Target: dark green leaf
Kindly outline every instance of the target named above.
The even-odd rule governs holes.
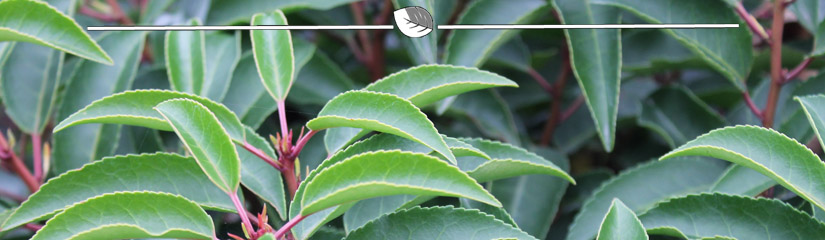
[[[712,109],[700,99],[684,88],[664,88],[655,92],[645,100],[642,106],[641,114],[638,120],[639,124],[652,130],[662,136],[671,147],[679,146],[696,137],[713,129],[721,127],[725,125],[725,120],[716,112]]]

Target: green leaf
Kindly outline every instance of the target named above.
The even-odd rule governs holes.
[[[214,183],[225,192],[233,195],[237,190],[240,179],[240,162],[237,151],[232,141],[217,117],[204,106],[194,100],[184,99],[172,99],[159,104],[155,108],[172,126],[176,133],[209,178]]]
[[[738,239],[816,239],[825,234],[825,225],[806,214],[778,200],[761,198],[755,199],[747,197],[719,194],[702,194],[673,199],[659,204],[654,208],[639,216],[649,233],[676,236],[682,235],[692,239],[706,237],[723,236]]]
[[[239,117],[243,124],[256,128],[260,126],[267,117],[277,110],[277,103],[269,95],[263,86],[259,76],[253,55],[248,52],[241,59],[238,64],[233,73],[231,82],[225,97],[222,102]]]
[[[815,47],[812,53],[811,54],[812,57],[818,57],[824,55],[825,55],[825,24],[820,24],[815,34]]]
[[[650,95],[642,104],[642,108],[638,123],[642,126],[646,127],[661,135],[670,146],[674,148],[681,145],[694,138],[713,129],[721,127],[725,125],[725,120],[716,112],[712,109],[700,99],[691,93],[688,89],[679,87],[680,88],[663,88]]]
[[[362,227],[372,221],[384,215],[392,213],[396,211],[413,207],[432,199],[430,196],[403,195],[394,195],[388,196],[367,199],[357,202],[347,210],[343,217],[344,227],[347,232],[351,232]],[[471,202],[477,203],[479,208],[486,208],[488,205],[474,201]],[[472,201],[465,199],[461,198],[463,200]]]
[[[520,145],[519,131],[516,124],[512,111],[498,92],[491,89],[490,90],[478,91],[467,93],[457,97],[451,106],[450,110],[462,113],[468,117],[485,136],[496,139],[515,145]]]
[[[85,60],[78,62],[65,88],[60,107],[56,112],[56,119],[65,119],[70,118],[71,114],[96,100],[130,88],[134,81],[139,64],[146,34],[141,32],[115,32],[106,34],[100,38],[100,43],[111,55],[115,65],[105,65],[95,62]],[[120,126],[112,125],[91,124],[63,130],[55,133],[52,137],[54,146],[53,152],[54,160],[52,166],[53,171],[57,174],[81,167],[85,164],[114,154],[119,136]]]
[[[165,90],[134,90],[119,93],[100,99],[79,110],[59,123],[55,128],[54,132],[59,132],[69,127],[81,124],[94,123],[103,123],[122,124],[146,127],[160,130],[171,131],[174,129],[153,107],[165,101],[172,99],[187,99],[195,101],[201,104],[214,114],[235,142],[244,143],[244,129],[237,116],[223,105],[205,98],[189,94]]]
[[[48,239],[101,239],[166,238],[212,239],[214,235],[214,226],[211,218],[195,203],[182,197],[166,193],[140,192],[120,192],[94,197],[70,207],[47,222],[32,238],[33,240]]]
[[[308,47],[303,49],[313,50],[314,54],[300,71],[294,84],[291,90],[292,94],[288,101],[299,104],[323,105],[331,99],[343,92],[350,90],[355,89],[355,84],[337,64],[328,56],[322,52],[318,51],[314,51],[314,47],[310,48]],[[296,47],[296,52],[302,48]],[[297,52],[295,56],[301,56]]]
[[[622,239],[649,239],[641,222],[634,212],[618,199],[614,199],[610,207],[601,224],[599,232],[596,239],[599,240]]]
[[[460,31],[454,31],[449,38],[446,48],[444,60],[446,64],[474,67],[478,67],[501,45],[518,32],[513,30]],[[543,7],[547,5],[547,2],[542,0],[515,0],[509,1],[482,0],[471,3],[456,24],[523,24],[529,21],[537,15]]]
[[[444,98],[472,91],[489,88],[498,87],[519,87],[516,83],[502,76],[490,72],[477,69],[457,66],[441,65],[424,65],[407,69],[393,74],[375,82],[364,88],[366,90],[393,94],[408,100],[418,107],[424,107]]]
[[[754,170],[741,165],[734,164],[728,167],[728,168],[710,188],[710,192],[717,192],[735,195],[756,196],[773,186],[777,183],[770,178]]]
[[[551,162],[535,154],[523,149],[504,143],[476,138],[472,139],[468,138],[459,138],[458,140],[469,144],[490,156],[491,160],[486,160],[475,157],[461,157],[458,166],[479,182],[484,182],[517,176],[535,174],[540,174],[556,176],[560,177],[574,184],[575,180],[564,171]]]
[[[156,19],[175,1],[169,0],[157,0],[155,1],[151,1],[147,2],[140,14],[139,23],[142,25],[151,25],[154,21]]]
[[[673,36],[707,62],[740,89],[744,89],[744,81],[750,72],[753,58],[752,37],[748,28],[740,27],[738,28],[712,29],[667,29],[661,30]],[[651,2],[642,0],[591,0],[591,4],[601,4],[615,6],[627,10],[648,22],[653,23],[704,24],[742,24],[742,22],[729,5],[722,1],[712,0],[697,0],[693,1],[665,0]]]
[[[454,155],[450,152],[446,144],[426,115],[410,102],[395,95],[366,91],[348,91],[330,100],[319,113],[317,117],[307,123],[307,127],[313,130],[320,130],[335,127],[351,127],[367,129],[388,133],[404,137],[425,145],[438,152],[452,162],[456,162]]]
[[[78,24],[65,14],[44,2],[28,0],[8,0],[0,3],[0,16],[4,16],[0,21],[0,41],[19,41],[39,44],[70,53],[74,55],[104,64],[113,64],[112,60]]]
[[[825,24],[822,23],[825,21],[825,13],[821,10],[825,5],[825,1],[819,0],[798,0],[791,4],[788,8],[793,11],[799,22],[804,28],[814,35],[814,49],[810,56],[815,57],[825,54]]]
[[[157,153],[153,154],[130,155],[105,158],[100,161],[88,164],[77,170],[70,171],[52,179],[42,186],[40,190],[29,197],[8,219],[0,228],[5,229],[15,228],[26,223],[45,219],[72,205],[102,194],[127,191],[147,191],[162,192],[180,195],[197,203],[206,208],[224,211],[234,211],[234,206],[228,196],[217,188],[210,184],[208,179],[193,158],[167,153]]]
[[[354,156],[320,171],[315,178],[307,181],[307,186],[302,197],[301,213],[305,215],[337,205],[367,198],[403,194],[464,197],[495,206],[502,206],[499,202],[468,176],[457,168],[450,165],[436,158],[426,155],[395,150],[372,152]]]
[[[714,181],[724,170],[724,166],[717,161],[701,158],[679,158],[672,161],[651,161],[623,172],[619,175],[604,183],[596,190],[590,198],[585,201],[580,211],[576,216],[567,235],[567,240],[576,240],[591,239],[596,237],[601,221],[609,209],[612,199],[617,198],[621,200],[631,209],[639,214],[652,207],[658,202],[670,198],[698,192],[706,191]]]
[[[369,223],[363,227],[349,233],[345,239],[461,239],[465,240],[478,239],[537,239],[501,221],[492,216],[482,213],[477,210],[471,210],[449,207],[433,207],[431,208],[415,208],[404,210],[384,216]]]
[[[771,129],[751,126],[738,126],[734,127],[728,127],[712,131],[693,140],[663,156],[661,160],[682,156],[708,156],[732,162],[755,170],[771,178],[813,204],[821,208],[825,208],[825,190],[821,189],[819,183],[825,181],[825,164],[805,146]]]
[[[621,42],[620,29],[571,29],[565,31],[570,53],[570,63],[589,108],[604,149],[609,152],[613,149],[614,144],[621,78]],[[611,24],[618,23],[620,18],[619,11],[615,8],[607,6],[591,5],[591,1],[569,0],[556,0],[554,6],[559,13],[564,24]]]
[[[280,171],[269,165],[257,156],[246,150],[238,150],[238,156],[240,157],[241,177],[241,182],[245,187],[265,201],[270,206],[274,207],[282,220],[286,220],[286,199],[285,190],[282,177]],[[272,159],[278,159],[270,144],[252,129],[248,127],[246,129],[247,143],[261,150]]]
[[[210,51],[205,51],[206,55],[206,68],[205,77],[203,81],[203,86],[200,95],[218,102],[222,101],[228,90],[232,75],[241,57],[241,39],[239,31],[232,35],[224,34],[219,32],[211,33],[205,35],[205,46],[209,46]]]
[[[172,89],[179,92],[191,93],[197,95],[201,95],[206,74],[206,61],[205,38],[204,31],[167,31],[165,37],[165,58],[167,66],[167,73],[170,83]],[[189,25],[196,26],[201,25],[200,20],[194,19],[189,22]]]
[[[262,81],[264,86],[271,96],[277,101],[282,101],[286,99],[293,82],[295,70],[294,52],[291,34],[289,30],[280,30],[276,31],[268,30],[250,30],[254,58]],[[251,25],[288,25],[287,20],[282,11],[276,10],[274,13],[268,14],[263,13],[254,15],[251,21]]]
[[[519,228],[515,221],[506,210],[502,207],[496,207],[485,204],[464,198],[460,198],[459,200],[461,208],[470,209],[476,209],[486,214],[494,216],[497,219],[515,228]]]
[[[821,146],[825,146],[825,144],[823,141],[823,134],[825,134],[825,116],[822,115],[825,114],[825,95],[815,95],[800,97],[794,97],[794,100],[798,101],[801,105],[816,135],[819,140]]]
[[[271,12],[279,9],[284,10],[295,10],[305,8],[325,10],[354,1],[355,0],[291,0],[269,1],[245,1],[223,0],[217,0],[211,3],[210,9],[208,14],[207,23],[212,24],[232,24],[247,21],[254,14],[262,12]]]

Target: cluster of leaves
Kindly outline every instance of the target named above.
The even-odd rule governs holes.
[[[0,94],[4,108],[6,134],[0,134],[0,236],[7,238],[56,239],[130,239],[134,238],[235,239],[636,239],[676,237],[690,239],[816,239],[825,234],[825,165],[818,155],[825,146],[825,75],[816,73],[825,63],[814,59],[825,54],[825,0],[778,1],[737,0],[556,0],[230,1],[148,1],[0,0]],[[394,32],[241,31],[85,32],[82,27],[108,24],[211,25],[366,24],[365,16],[375,16],[374,24],[387,23],[391,9],[419,5],[432,13],[437,24],[494,24],[741,23],[741,28],[710,29],[620,30],[616,29],[439,31],[412,40]],[[775,9],[770,34],[760,25],[761,9]],[[783,63],[800,65],[783,72]],[[559,75],[551,84],[543,76]],[[785,8],[797,18],[784,18]]]

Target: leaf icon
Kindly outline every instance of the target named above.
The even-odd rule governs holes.
[[[396,23],[396,25],[403,34],[409,37],[417,38],[425,36],[434,30],[434,21],[431,14],[424,8],[416,6],[412,6],[400,9],[399,9],[394,12],[394,16]]]

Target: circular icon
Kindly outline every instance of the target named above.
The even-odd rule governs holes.
[[[433,31],[435,25],[432,15],[424,8],[416,6],[412,6],[396,10],[394,14],[396,25],[403,34],[409,37],[416,38],[424,37]]]

